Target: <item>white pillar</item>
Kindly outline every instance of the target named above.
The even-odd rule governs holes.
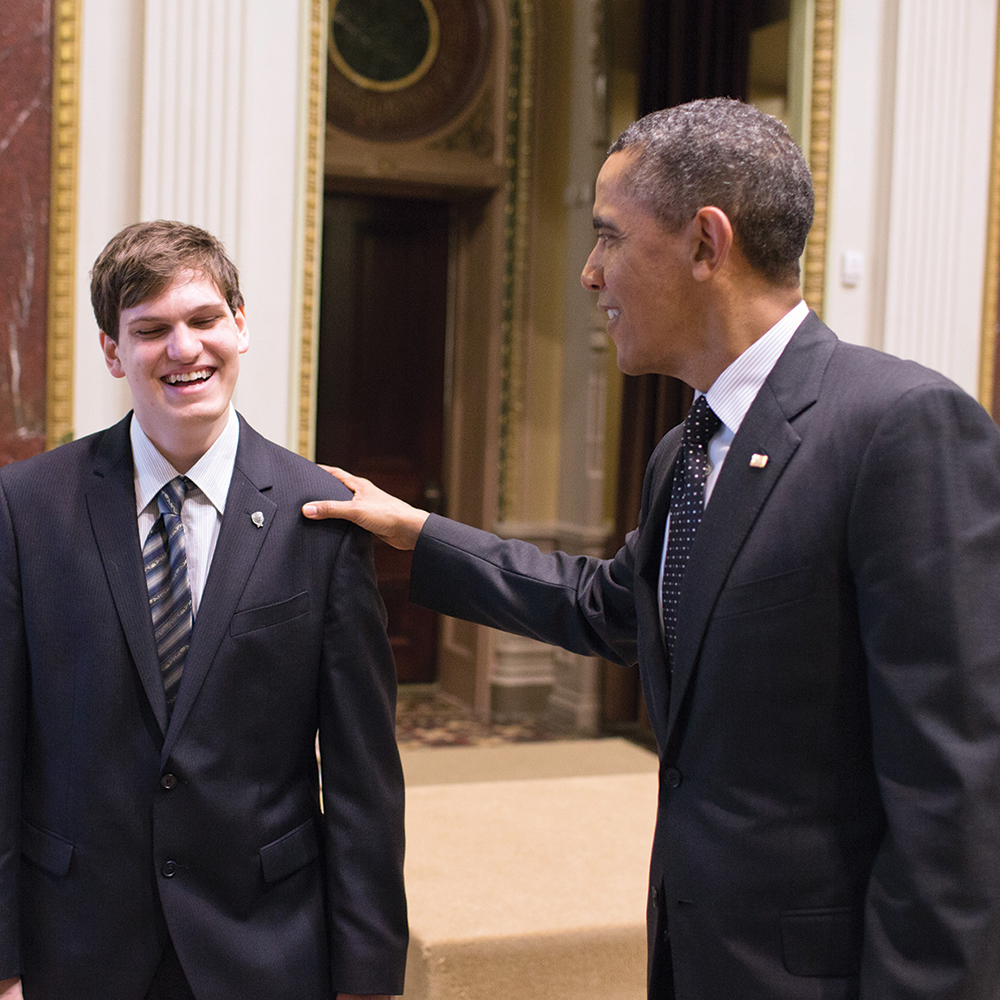
[[[266,0],[146,0],[143,87],[141,218],[175,218],[202,226],[222,238],[240,271],[251,338],[250,350],[243,360],[234,403],[265,436],[295,448],[293,413],[297,407],[295,362],[302,302],[295,268],[299,260],[296,199],[303,187],[300,124],[302,33],[309,30],[310,0],[279,4]]]
[[[920,362],[949,376],[971,393],[977,394],[985,255],[997,8],[996,0],[843,0],[838,4],[834,131],[824,318],[843,339],[876,347]],[[854,278],[844,274],[845,254],[854,254],[862,269]]]
[[[997,6],[995,0],[907,0],[899,5],[890,211],[883,348],[943,372],[975,396],[977,392],[984,274]]]

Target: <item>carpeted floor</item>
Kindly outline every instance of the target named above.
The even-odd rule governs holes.
[[[400,746],[418,747],[467,746],[483,746],[542,741],[565,738],[568,734],[551,731],[540,724],[492,724],[482,722],[466,707],[456,703],[438,693],[434,687],[422,685],[405,685],[400,687],[397,706],[397,739]]]

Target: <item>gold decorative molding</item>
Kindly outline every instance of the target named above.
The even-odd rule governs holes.
[[[533,97],[534,14],[532,0],[512,0],[510,7],[510,66],[507,97],[507,131],[505,139],[506,207],[504,239],[505,251],[501,330],[501,382],[498,496],[498,520],[505,521],[522,489],[523,461],[521,447],[524,416],[524,315],[527,257],[527,238],[530,210],[530,173]]]
[[[301,230],[301,309],[298,378],[298,421],[296,447],[299,454],[311,459],[314,453],[316,408],[315,404],[317,372],[322,207],[324,172],[327,11],[326,0],[311,0],[308,57],[308,95],[306,111],[305,173],[304,205]]]
[[[833,105],[836,0],[815,0],[809,146],[809,162],[813,177],[815,200],[814,223],[806,244],[803,294],[812,309],[822,318],[826,264],[827,224]]]
[[[55,6],[53,61],[50,225],[47,299],[46,446],[50,449],[73,438],[73,333],[75,310],[75,282],[79,103],[80,31],[82,0],[58,0]]]
[[[997,401],[996,380],[998,340],[998,289],[1000,285],[1000,12],[998,13],[996,46],[994,60],[993,120],[990,160],[986,251],[980,352],[979,401],[996,420],[997,416],[995,409]]]

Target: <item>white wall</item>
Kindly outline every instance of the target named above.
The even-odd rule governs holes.
[[[142,6],[131,0],[106,0],[84,6],[81,33],[80,105],[77,216],[77,267],[74,346],[73,423],[77,438],[117,421],[131,405],[126,383],[109,375],[100,348],[89,293],[89,269],[102,248],[114,233],[139,218],[141,136],[142,132],[141,75],[143,40]]]
[[[75,433],[79,436],[115,421],[130,406],[126,387],[107,373],[98,348],[87,288],[89,267],[109,237],[137,219],[176,218],[203,226],[222,238],[239,269],[251,336],[251,349],[244,357],[234,402],[254,426],[270,439],[295,447],[290,420],[292,373],[301,310],[295,272],[300,235],[296,222],[296,199],[301,192],[300,117],[301,33],[308,28],[309,1],[275,4],[268,0],[145,0],[107,0],[83,7],[77,305],[74,390]]]
[[[997,15],[996,0],[842,0],[838,6],[834,126],[824,318],[843,339],[878,347],[944,372],[974,395],[978,386]],[[853,288],[842,281],[843,255],[850,250],[861,254],[861,278]]]

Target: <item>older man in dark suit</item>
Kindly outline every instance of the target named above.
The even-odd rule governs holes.
[[[801,301],[797,266],[812,219],[812,183],[804,159],[780,123],[739,102],[710,99],[655,113],[632,125],[614,145],[598,178],[594,214],[597,243],[583,271],[583,285],[596,291],[624,372],[677,375],[697,391],[686,423],[664,436],[648,465],[638,526],[610,561],[547,553],[408,508],[345,473],[354,501],[309,504],[308,516],[346,516],[401,547],[415,547],[412,597],[443,612],[638,666],[661,760],[659,806],[649,889],[649,995],[680,1000],[978,1000],[1000,996],[1000,435],[984,409],[952,383],[920,366],[840,342]]]
[[[94,265],[92,294],[108,369],[129,382],[135,412],[100,433],[0,471],[0,996],[47,1000],[249,1000],[310,1000],[401,993],[407,938],[403,884],[403,787],[394,734],[395,672],[374,575],[369,535],[348,524],[317,525],[301,516],[303,501],[338,484],[315,466],[258,436],[232,409],[231,398],[249,336],[236,271],[216,239],[192,226],[162,222],[131,226],[113,239]],[[318,731],[322,765],[321,805],[315,747]]]

